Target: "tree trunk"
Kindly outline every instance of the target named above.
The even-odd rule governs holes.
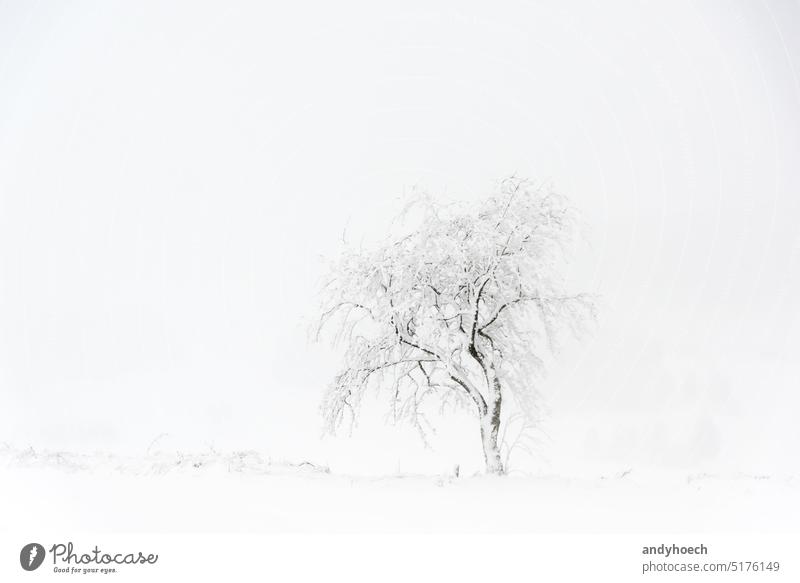
[[[500,455],[497,439],[499,428],[499,423],[494,423],[491,414],[487,414],[481,418],[481,437],[487,473],[500,475],[504,473],[504,470]]]
[[[487,412],[481,416],[480,422],[481,430],[481,437],[485,460],[487,473],[501,475],[504,473],[504,468],[501,460],[499,448],[497,444],[500,425],[501,401],[501,394],[499,381],[494,376],[493,383],[493,398],[488,404],[489,406]]]

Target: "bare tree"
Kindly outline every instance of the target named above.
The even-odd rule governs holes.
[[[567,293],[560,272],[576,234],[576,215],[564,197],[514,176],[501,182],[496,193],[478,205],[441,205],[423,196],[410,207],[418,216],[412,232],[373,248],[346,251],[332,270],[324,289],[324,302],[318,330],[333,328],[335,341],[345,345],[344,366],[328,390],[322,406],[327,428],[334,432],[346,417],[354,421],[364,391],[370,386],[390,391],[392,415],[416,425],[424,439],[431,427],[420,405],[428,396],[468,408],[477,415],[487,472],[501,474],[504,469],[498,442],[504,399],[512,395],[523,411],[530,411],[536,396],[534,382],[542,368],[544,351],[555,351],[561,331],[578,332],[595,311],[590,295]]]

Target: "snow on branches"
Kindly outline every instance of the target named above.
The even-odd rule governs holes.
[[[567,292],[561,272],[576,236],[577,216],[564,197],[516,176],[502,181],[495,194],[476,205],[461,204],[441,205],[426,196],[413,201],[404,214],[413,226],[406,233],[369,249],[356,249],[345,252],[333,267],[324,289],[324,305],[318,328],[333,330],[335,342],[345,346],[344,365],[325,397],[322,408],[328,430],[335,431],[345,418],[355,419],[362,394],[370,385],[390,392],[392,417],[413,423],[424,437],[432,429],[420,406],[425,399],[439,398],[441,403],[467,407],[477,413],[488,472],[503,473],[497,442],[503,396],[513,395],[523,411],[532,412],[537,398],[534,383],[541,371],[544,351],[556,351],[563,332],[576,333],[595,315],[591,296]]]

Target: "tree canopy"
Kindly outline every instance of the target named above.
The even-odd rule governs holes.
[[[511,394],[524,411],[531,412],[537,395],[535,383],[542,369],[544,351],[554,351],[563,332],[578,332],[595,311],[591,295],[567,291],[562,272],[577,233],[577,214],[562,195],[514,176],[501,182],[496,193],[479,203],[442,205],[429,197],[418,197],[405,213],[416,217],[410,232],[367,249],[348,249],[333,267],[324,288],[324,304],[319,328],[334,328],[336,341],[345,345],[344,365],[327,392],[322,406],[327,428],[333,432],[347,417],[355,418],[364,391],[371,385],[389,391],[393,416],[414,423],[424,437],[431,427],[421,408],[423,401],[437,396],[442,402],[465,406],[478,414],[488,471],[502,473],[497,444],[502,399]]]

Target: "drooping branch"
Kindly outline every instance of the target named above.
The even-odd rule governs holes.
[[[565,200],[544,188],[514,177],[501,183],[500,192],[474,207],[453,205],[444,207],[426,198],[422,203],[423,212],[411,229],[370,250],[361,249],[344,254],[324,291],[326,298],[318,328],[334,328],[337,346],[345,345],[345,365],[326,395],[324,409],[332,427],[349,411],[354,415],[367,385],[391,391],[391,417],[406,419],[424,435],[429,430],[422,404],[429,395],[468,406],[480,416],[484,450],[489,471],[503,471],[497,450],[500,404],[509,393],[524,411],[537,396],[533,381],[545,363],[539,351],[558,348],[552,340],[561,329],[575,331],[592,302],[586,294],[570,295],[557,271],[573,236],[575,221]],[[538,320],[528,309],[515,307],[528,305],[537,312]]]
[[[531,296],[520,296],[502,304],[488,320],[479,327],[479,331],[484,331],[498,320],[499,316],[507,309],[517,304],[528,302],[533,302],[541,306],[550,303],[557,303],[578,302],[582,304],[590,303],[591,299],[588,294],[577,294],[569,296],[545,297],[539,295]]]

